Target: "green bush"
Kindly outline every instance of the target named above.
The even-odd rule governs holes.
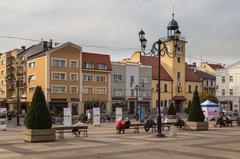
[[[169,107],[168,111],[168,115],[176,115],[176,109],[173,103],[171,103],[171,105]]]
[[[195,90],[191,104],[189,108],[188,119],[188,121],[203,122],[205,117],[204,116],[200,103],[200,99],[198,93],[198,92],[199,91]]]
[[[24,122],[26,127],[29,129],[48,129],[52,127],[51,115],[47,106],[44,94],[41,88],[42,87],[37,86],[34,93],[31,104],[30,104],[28,113],[26,117]]]

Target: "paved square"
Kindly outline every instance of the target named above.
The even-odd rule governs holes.
[[[152,134],[146,133],[142,130],[141,130],[140,134],[134,134],[132,130],[127,130],[127,134],[121,135],[115,135],[114,124],[110,123],[111,124],[104,124],[100,127],[96,127],[90,126],[89,131],[89,137],[87,138],[79,137],[81,138],[76,138],[70,134],[66,134],[64,139],[58,139],[54,142],[40,143],[25,143],[21,138],[21,128],[11,127],[6,131],[0,131],[0,159],[4,159],[13,158],[17,159],[19,158],[23,159],[30,158],[56,158],[54,159],[64,158],[68,159],[75,158],[79,158],[84,159],[88,158],[121,159],[125,158],[148,159],[171,159],[175,158],[192,159],[240,159],[240,127],[224,128],[212,128],[208,131],[197,132],[191,131],[178,131],[177,137],[167,136],[169,137],[158,139],[154,138]],[[165,132],[169,135],[169,132]]]

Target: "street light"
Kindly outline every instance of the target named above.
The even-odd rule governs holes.
[[[158,57],[158,87],[157,89],[158,93],[157,112],[157,130],[156,137],[162,137],[166,136],[162,133],[161,127],[161,123],[160,102],[161,102],[160,97],[160,74],[161,60],[161,56],[163,56],[167,55],[171,58],[174,58],[176,54],[177,46],[178,48],[178,43],[180,36],[181,32],[177,29],[179,28],[178,27],[174,28],[174,35],[167,36],[169,37],[167,38],[174,40],[174,46],[175,48],[173,52],[171,53],[169,52],[165,42],[160,39],[158,41],[154,42],[150,51],[149,52],[145,52],[145,51],[147,44],[147,40],[145,37],[145,33],[142,29],[139,33],[139,39],[141,43],[141,48],[143,55],[148,56],[153,56]]]
[[[17,121],[16,126],[21,126],[20,121],[20,96],[19,92],[20,82],[19,80],[16,80],[17,95]]]

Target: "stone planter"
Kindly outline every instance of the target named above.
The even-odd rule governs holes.
[[[25,142],[45,142],[54,141],[56,137],[55,136],[55,130],[53,129],[30,129],[24,128],[23,131],[23,138]]]
[[[185,125],[185,129],[190,130],[200,131],[204,131],[208,130],[208,122],[198,122],[186,121]]]

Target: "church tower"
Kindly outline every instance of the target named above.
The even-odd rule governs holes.
[[[176,42],[174,36],[174,32],[179,29],[178,23],[177,22],[174,18],[174,12],[172,15],[172,20],[168,23],[167,30],[167,36],[164,40],[168,49],[169,54],[176,52],[175,56],[170,56],[166,55],[162,57],[161,58],[161,63],[162,65],[173,79],[172,94],[172,98],[175,103],[178,110],[182,109],[184,103],[182,103],[186,100],[185,95],[185,66],[185,45],[187,42],[180,37],[178,41],[177,42],[177,48],[176,46]]]

